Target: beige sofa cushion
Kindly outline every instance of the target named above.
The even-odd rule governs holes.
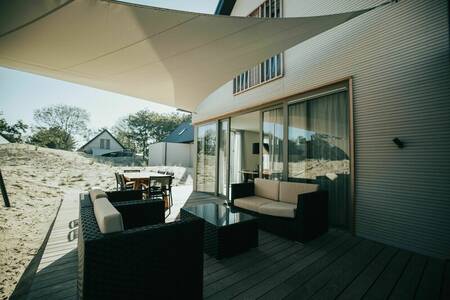
[[[254,183],[255,187],[255,196],[257,196],[277,201],[279,200],[278,193],[279,195],[279,181],[266,179],[256,178]]]
[[[256,196],[250,196],[248,197],[242,198],[238,198],[234,200],[234,205],[238,207],[256,212],[258,212],[259,207],[264,204],[270,203],[276,201],[274,201],[264,198]]]
[[[318,191],[319,187],[319,185],[315,184],[301,183],[295,182],[280,182],[279,200],[283,202],[290,203],[297,205],[298,194],[302,194],[311,192]]]
[[[97,187],[93,187],[89,192],[91,200],[93,203],[96,199],[101,198],[107,198],[107,194],[101,189]]]
[[[295,217],[296,205],[289,203],[272,201],[271,203],[264,204],[259,207],[259,213],[262,214],[274,216],[290,218],[294,218]]]
[[[123,231],[124,229],[122,217],[119,211],[109,202],[107,198],[97,198],[93,204],[94,208],[94,212],[99,228],[102,233],[110,233]]]

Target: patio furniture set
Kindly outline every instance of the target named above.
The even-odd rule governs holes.
[[[298,183],[290,183],[256,178],[254,182],[231,185],[231,202],[228,206],[210,203],[181,208],[179,221],[165,223],[165,208],[163,198],[151,197],[151,190],[131,190],[107,192],[97,189],[90,190],[80,202],[80,219],[78,247],[78,261],[79,265],[78,286],[79,297],[86,299],[113,298],[147,298],[154,297],[177,298],[187,297],[197,299],[202,298],[203,284],[203,252],[218,259],[235,255],[254,247],[258,247],[258,228],[296,240],[304,242],[315,238],[328,230],[327,192],[319,191],[317,185]]]

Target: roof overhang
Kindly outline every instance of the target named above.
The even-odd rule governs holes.
[[[114,1],[88,0],[17,0],[0,2],[0,66],[50,77],[148,100],[194,112],[197,106],[206,96],[241,72],[253,66],[269,57],[347,21],[371,9],[324,16],[273,19],[219,16],[163,9]]]

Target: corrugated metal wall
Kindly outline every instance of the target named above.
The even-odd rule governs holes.
[[[429,255],[450,258],[450,71],[449,52],[448,3],[444,0],[401,0],[369,12],[303,43],[285,52],[285,77],[235,97],[232,96],[230,84],[226,84],[199,106],[194,121],[294,94],[349,76],[353,76],[355,141],[356,193],[356,231],[357,235]],[[368,7],[381,1],[284,0],[284,16],[312,15],[325,14]],[[405,142],[405,148],[400,149],[391,141],[396,136]]]

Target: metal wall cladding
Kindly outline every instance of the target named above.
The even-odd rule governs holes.
[[[448,2],[444,0],[403,0],[379,7],[290,49],[285,52],[285,74],[283,78],[233,97],[229,83],[212,94],[198,109],[195,121],[299,93],[349,76],[353,76],[356,212],[355,227],[357,235],[421,253],[443,258],[450,258],[450,75]],[[328,14],[369,7],[383,2],[375,1],[283,0],[284,17]],[[404,141],[405,147],[400,149],[391,141],[395,136]]]

